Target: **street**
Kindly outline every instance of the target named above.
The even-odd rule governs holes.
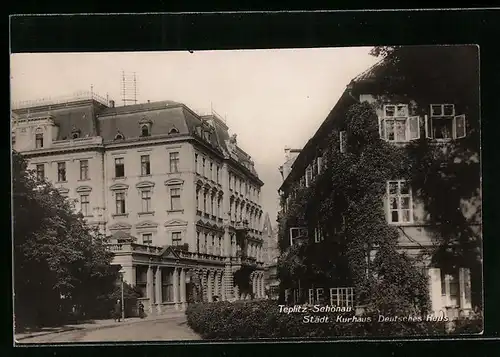
[[[198,340],[201,338],[188,327],[184,316],[167,317],[160,319],[138,321],[130,324],[125,323],[121,325],[117,321],[116,325],[107,326],[99,329],[86,328],[79,330],[59,333],[25,339],[18,342],[21,344],[46,343],[85,342],[111,342],[134,341],[165,341],[188,340]]]

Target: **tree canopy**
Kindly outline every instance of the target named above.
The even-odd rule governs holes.
[[[112,253],[107,250],[105,237],[96,230],[88,226],[80,213],[75,213],[72,202],[63,196],[48,182],[37,180],[32,171],[27,169],[27,161],[19,154],[14,151],[12,156],[13,170],[13,218],[15,313],[17,326],[50,323],[59,313],[61,301],[64,300],[91,310],[92,305],[104,296],[113,292],[116,288],[119,266],[111,266]]]

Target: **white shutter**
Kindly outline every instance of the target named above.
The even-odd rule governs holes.
[[[429,289],[431,304],[431,309],[437,316],[442,308],[441,276],[441,272],[439,268],[428,268],[429,280]]]
[[[408,118],[409,138],[409,140],[413,140],[421,138],[420,137],[420,117],[416,116],[414,116]]]
[[[432,121],[427,117],[429,116],[425,115],[425,130],[426,138],[432,139]]]
[[[380,138],[384,140],[386,140],[386,136],[385,119],[379,117],[379,130]]]
[[[453,120],[453,127],[454,137],[455,139],[464,138],[466,135],[466,126],[465,115],[458,115],[460,116],[455,116]]]
[[[319,303],[322,301],[320,300],[323,296],[323,288],[317,288],[316,291],[316,302]]]
[[[470,269],[466,268],[460,268],[459,271],[460,298],[460,305],[461,309],[471,309],[472,306],[471,301],[471,290],[470,273]]]
[[[322,157],[318,157],[317,160],[318,175],[321,174],[322,166]]]

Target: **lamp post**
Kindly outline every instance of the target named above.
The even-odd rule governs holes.
[[[121,283],[121,315],[123,321],[125,317],[124,308],[124,275],[125,271],[122,269],[118,272],[120,273]]]

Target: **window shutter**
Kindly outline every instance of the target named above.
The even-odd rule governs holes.
[[[384,140],[386,140],[386,136],[385,119],[381,118],[379,118],[379,130],[380,138]]]
[[[323,295],[323,288],[317,288],[316,291],[316,302],[319,303],[320,303],[320,296],[322,299]]]
[[[318,157],[317,160],[318,176],[321,173],[322,169],[322,157]]]
[[[340,134],[340,151],[341,153],[345,153],[346,151],[346,133],[345,131],[341,131]]]
[[[416,116],[414,116],[408,118],[409,123],[408,128],[409,126],[409,133],[410,131],[409,139],[412,140],[419,139],[420,137],[420,117]]]
[[[432,139],[432,121],[430,120],[429,119],[427,115],[425,115],[425,130],[426,138]]]
[[[309,296],[309,304],[313,305],[314,303],[314,289],[310,289],[308,290]]]
[[[455,135],[454,139],[464,138],[466,135],[466,128],[465,115],[454,116],[453,126],[453,130]]]
[[[466,268],[460,268],[459,271],[460,298],[460,305],[461,309],[471,309],[472,306],[471,301],[471,290],[470,273],[470,269]]]
[[[441,272],[439,268],[429,268],[428,272],[429,276],[429,289],[431,301],[431,309],[437,316],[442,308],[442,303],[441,280]]]

